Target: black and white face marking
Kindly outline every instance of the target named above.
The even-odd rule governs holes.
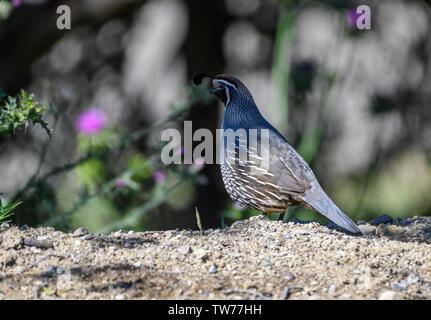
[[[224,103],[226,108],[227,108],[231,100],[230,93],[229,89],[230,90],[231,88],[237,91],[237,87],[233,84],[225,80],[219,79],[215,79],[214,78],[213,83],[214,88],[212,88],[210,92],[214,94]]]

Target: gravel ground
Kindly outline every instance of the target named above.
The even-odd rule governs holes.
[[[202,235],[197,231],[184,230],[156,232],[117,232],[106,235],[89,234],[82,227],[73,233],[65,233],[49,228],[20,228],[13,226],[0,231],[0,299],[431,299],[431,217],[418,217],[379,224],[379,220],[360,224],[364,237],[350,236],[317,223],[281,222],[271,221],[261,216],[234,223],[230,228],[204,231]],[[385,217],[381,217],[380,222],[386,222]]]

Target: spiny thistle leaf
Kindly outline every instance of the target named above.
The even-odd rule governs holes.
[[[0,90],[0,140],[8,137],[16,132],[16,130],[22,127],[26,130],[31,122],[34,124],[38,123],[51,138],[51,131],[49,128],[47,123],[42,119],[43,112],[45,108],[35,101],[34,96],[22,90],[18,96],[16,97],[7,96],[4,92]]]

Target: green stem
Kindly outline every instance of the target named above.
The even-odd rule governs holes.
[[[27,191],[49,178],[58,174],[72,169],[90,159],[95,158],[101,158],[115,150],[122,150],[128,147],[133,142],[138,140],[155,128],[173,120],[186,111],[195,103],[198,98],[191,94],[191,99],[185,103],[176,107],[174,111],[166,118],[155,122],[143,128],[138,129],[131,133],[123,136],[118,143],[111,146],[101,151],[96,152],[90,151],[85,155],[75,161],[66,164],[62,166],[58,166],[53,168],[39,179],[35,174],[30,178],[24,187],[16,192],[12,197],[10,202],[14,202],[23,196],[24,196]]]
[[[39,225],[39,227],[52,226],[63,221],[74,213],[92,199],[100,196],[110,191],[116,187],[118,179],[124,178],[125,176],[130,176],[142,169],[155,162],[158,157],[156,156],[151,157],[146,164],[137,168],[131,169],[128,170],[119,175],[100,187],[94,192],[92,194],[86,195],[80,199],[68,210],[51,219],[44,223]]]
[[[312,124],[307,128],[309,128],[302,138],[300,142],[297,147],[298,152],[299,152],[306,162],[310,164],[313,160],[319,149],[323,136],[325,119],[328,115],[330,106],[331,106],[330,101],[331,101],[330,96],[335,80],[335,76],[329,75],[327,79],[327,87],[322,94],[322,98],[320,100],[318,111],[319,113]]]
[[[287,134],[288,124],[288,96],[289,80],[291,59],[292,43],[293,38],[294,14],[291,7],[286,4],[282,4],[282,9],[280,16],[275,38],[273,64],[271,74],[273,104],[273,121],[275,125],[283,134]]]
[[[131,226],[136,225],[137,220],[142,217],[146,214],[166,201],[177,188],[185,182],[185,180],[181,179],[176,184],[169,188],[164,192],[156,195],[151,199],[142,205],[132,210],[128,213],[120,220],[113,223],[97,231],[97,233],[108,233],[114,230],[126,228]]]

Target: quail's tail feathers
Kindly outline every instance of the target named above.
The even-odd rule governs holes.
[[[316,193],[309,195],[305,196],[305,201],[321,214],[325,216],[339,226],[348,231],[354,234],[362,234],[361,230],[357,226],[351,219],[344,214],[326,194],[322,191],[317,194]]]

